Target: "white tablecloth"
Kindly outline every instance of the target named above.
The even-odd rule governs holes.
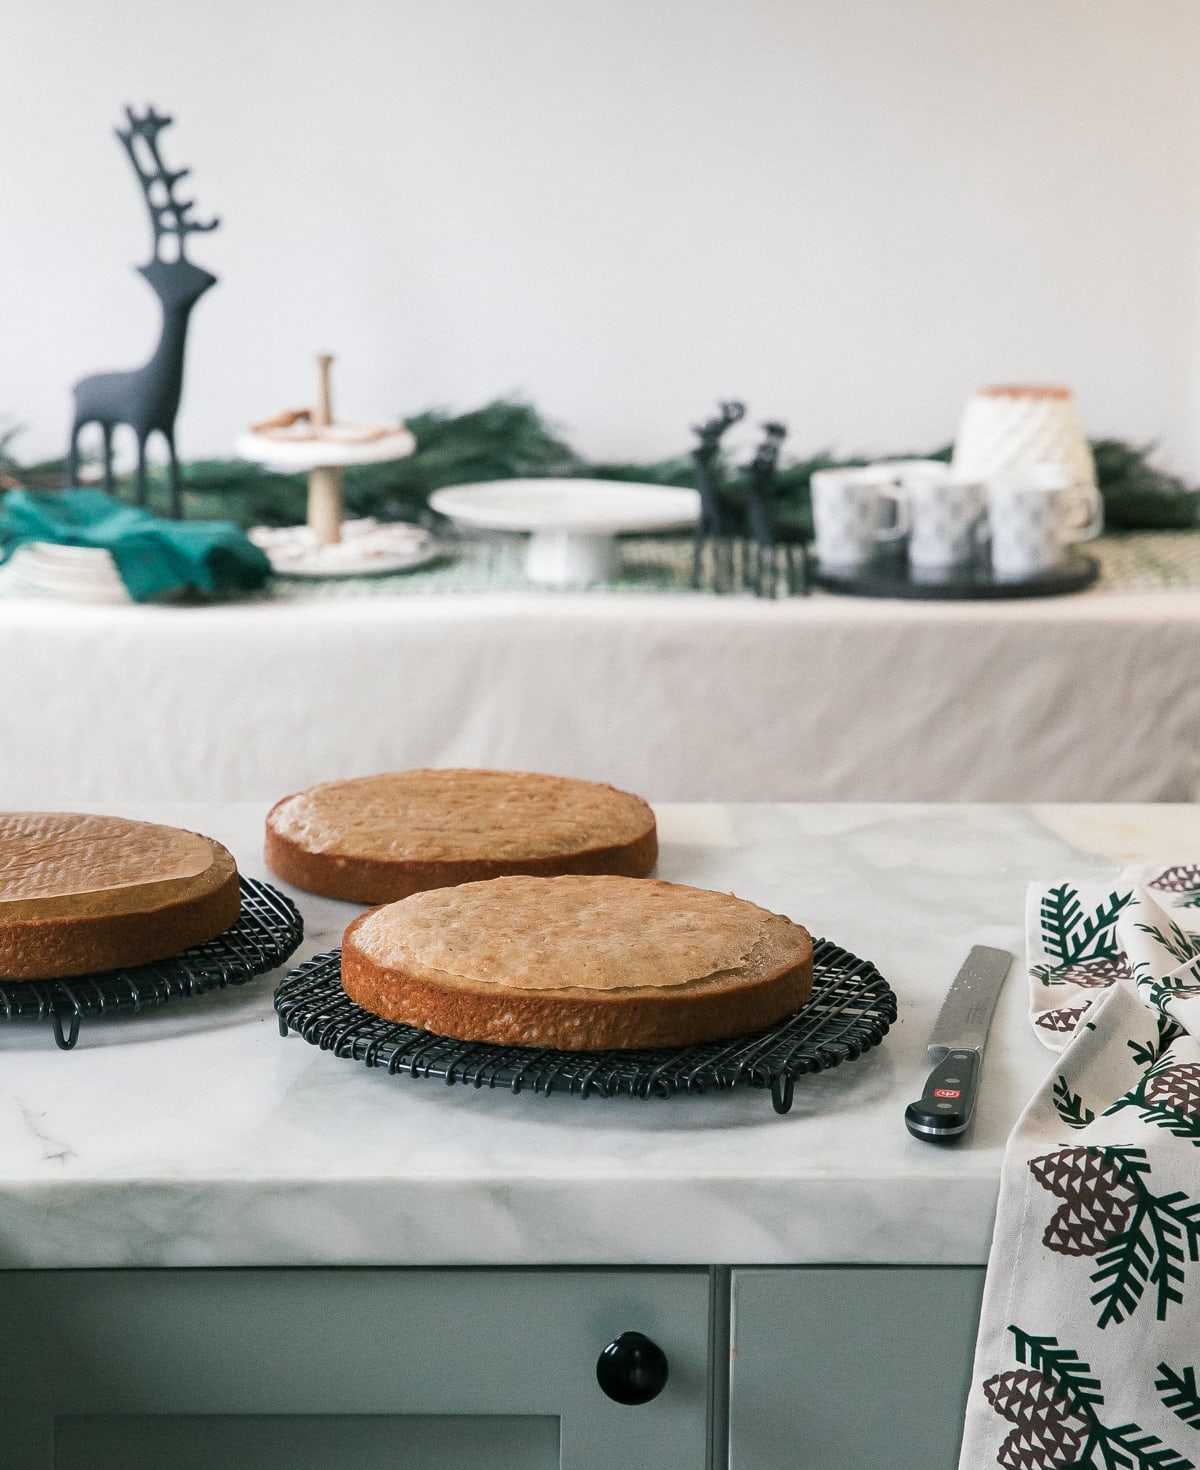
[[[1200,768],[1200,593],[1177,590],[990,603],[905,603],[829,597],[762,602],[743,598],[534,594],[333,598],[195,608],[81,606],[14,597],[0,603],[0,804],[32,808],[117,800],[267,800],[320,780],[392,768],[456,764],[538,769],[612,781],[657,800],[1076,801],[1191,800]]]

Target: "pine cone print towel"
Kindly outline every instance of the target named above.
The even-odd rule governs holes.
[[[1110,884],[1058,882],[1031,888],[1026,911],[1033,1032],[1061,1057],[1014,1127],[1006,1152],[959,1470],[1114,1470],[1195,1470],[1200,1464],[1200,935],[1200,868],[1199,864],[1129,871]]]

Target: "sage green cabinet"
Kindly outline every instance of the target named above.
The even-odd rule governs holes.
[[[708,1270],[313,1270],[0,1272],[0,1468],[6,1470],[377,1470],[610,1470],[614,1466],[704,1467],[708,1429],[710,1303]],[[658,1398],[634,1408],[615,1403],[600,1392],[595,1373],[597,1355],[617,1335],[634,1329],[652,1338],[668,1356],[669,1378]]]
[[[984,1278],[983,1268],[845,1268],[743,1268],[732,1272],[730,1333],[729,1470],[860,1470],[874,1466],[914,1470],[956,1470]]]
[[[0,1272],[0,1470],[417,1470],[726,1470],[764,1470],[858,1470],[872,1465],[955,1470],[983,1282],[983,1268],[774,1268],[593,1270],[378,1269],[45,1271]],[[596,1358],[606,1345],[626,1330],[644,1333],[662,1348],[670,1367],[665,1389],[649,1403],[629,1408],[607,1399],[596,1382]]]

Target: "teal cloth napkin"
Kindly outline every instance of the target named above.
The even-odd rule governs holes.
[[[46,491],[13,489],[0,502],[0,563],[20,544],[37,541],[109,550],[123,582],[134,602],[146,602],[189,590],[211,595],[258,589],[272,572],[267,556],[231,521],[166,521],[142,509],[121,504],[102,491],[89,489]]]

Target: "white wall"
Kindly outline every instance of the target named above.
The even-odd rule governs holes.
[[[1200,473],[1197,276],[1200,211],[1200,4],[1176,0],[562,0],[1,0],[0,26],[0,413],[27,423],[23,454],[58,453],[67,427],[70,381],[88,371],[139,362],[153,337],[155,302],[130,267],[148,256],[148,226],[130,168],[112,133],[124,102],[155,102],[178,119],[163,141],[171,163],[192,165],[199,210],[225,222],[190,253],[223,279],[196,311],[180,432],[184,457],[223,453],[248,419],[310,399],[312,353],[335,351],[338,406],[357,415],[469,406],[511,390],[529,394],[586,453],[627,458],[675,453],[717,396],[745,396],[757,418],[775,413],[792,424],[791,448],[887,451],[925,448],[951,437],[963,396],[985,381],[1069,382],[1090,432],[1160,439],[1174,467]]]

